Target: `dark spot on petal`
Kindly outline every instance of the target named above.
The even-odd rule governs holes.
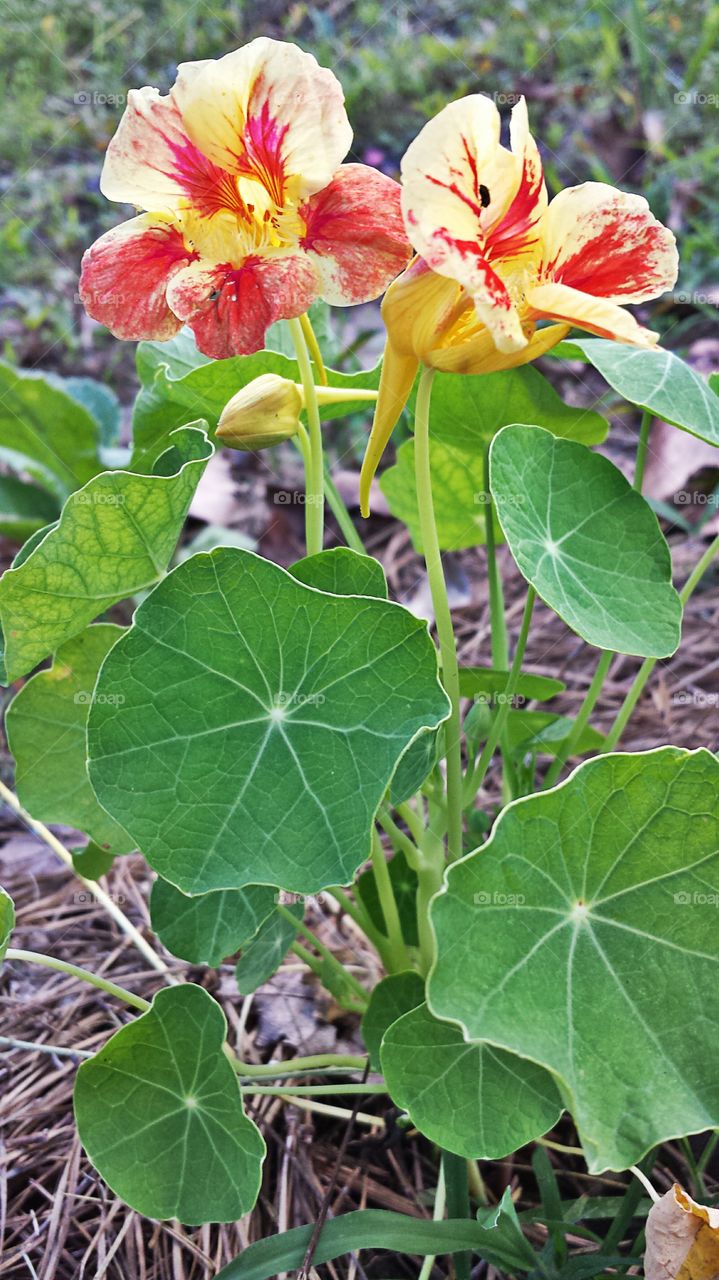
[[[490,192],[486,185],[480,183],[478,189],[482,207],[487,208],[490,204]]]

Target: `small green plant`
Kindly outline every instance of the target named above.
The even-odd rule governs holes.
[[[80,290],[89,310],[121,336],[140,341],[132,454],[111,457],[98,391],[6,373],[13,418],[0,419],[5,452],[34,485],[16,505],[27,541],[0,583],[4,683],[28,677],[6,712],[18,796],[2,791],[68,862],[70,858],[43,824],[63,821],[86,832],[91,844],[74,865],[159,973],[152,1003],[70,963],[12,948],[13,904],[0,897],[0,932],[6,957],[61,968],[123,1000],[136,1014],[78,1069],[74,1106],[82,1144],[107,1185],[143,1215],[195,1224],[236,1220],[256,1203],[266,1147],[243,1099],[259,1092],[307,1099],[385,1093],[443,1153],[433,1222],[366,1210],[256,1244],[221,1274],[255,1280],[365,1246],[455,1256],[456,1276],[467,1277],[472,1252],[511,1275],[581,1277],[634,1264],[617,1250],[638,1203],[633,1187],[591,1252],[570,1258],[556,1221],[545,1249],[530,1247],[508,1192],[496,1209],[469,1216],[468,1162],[502,1157],[543,1136],[569,1111],[590,1172],[633,1168],[661,1141],[718,1127],[719,763],[706,749],[615,750],[655,663],[678,649],[683,608],[717,551],[716,538],[678,591],[664,534],[641,488],[653,416],[719,445],[719,397],[622,307],[671,288],[677,271],[673,239],[641,199],[592,182],[548,200],[523,101],[513,111],[511,151],[500,145],[497,106],[479,95],[453,103],[425,127],[403,161],[403,188],[365,166],[340,164],[351,139],[337,80],[293,47],[261,39],[218,62],[184,66],[169,98],[147,89],[132,95],[102,174],[105,194],[146,209],[88,250]],[[229,1046],[222,1008],[202,986],[176,979],[97,882],[111,860],[138,848],[156,874],[151,904],[154,932],[175,957],[211,966],[240,951],[236,981],[244,994],[268,979],[292,948],[346,1009],[361,1014],[367,1056],[324,1055],[262,1066],[241,1061]],[[254,448],[292,439],[305,462],[307,555],[288,569],[232,545],[192,555],[167,572],[195,489],[216,447]],[[366,511],[381,454],[406,402],[415,425],[380,484],[426,562],[440,647],[424,622],[388,598],[387,581],[326,475],[321,422],[377,400],[360,490]],[[608,431],[602,415],[566,405],[529,361],[544,353],[587,361],[643,416],[633,485],[594,447]],[[385,291],[387,346],[382,369],[344,375],[326,367],[307,310],[317,297],[340,306]],[[574,720],[545,708],[563,685],[522,666],[537,596],[598,654],[595,677]],[[442,551],[485,545],[493,645],[486,666],[460,665],[444,580]],[[328,892],[366,934],[386,973],[372,991],[316,937],[303,918],[306,898]],[[644,659],[624,706],[606,737],[590,725],[614,653]],[[495,551],[504,539],[527,586],[524,614],[512,653]],[[499,756],[505,795],[493,826],[482,809],[488,770]],[[535,1162],[546,1221],[559,1204],[540,1145]],[[140,598],[129,628],[98,620],[116,602]],[[324,549],[325,494],[349,545]],[[295,356],[263,346],[273,323],[285,324]],[[670,1210],[705,1223],[700,1206],[677,1200]],[[559,1206],[566,1230],[582,1215]]]

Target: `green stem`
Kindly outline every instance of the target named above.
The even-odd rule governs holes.
[[[143,998],[128,991],[124,988],[85,969],[52,956],[23,949],[8,948],[4,956],[9,960],[19,960],[37,964],[69,975],[87,983],[103,991],[144,1012],[151,1007],[149,1002]]]
[[[358,1084],[354,1083],[330,1085],[289,1085],[285,1086],[257,1085],[252,1083],[240,1087],[243,1092],[249,1092],[256,1095],[291,1096],[327,1096],[348,1094],[363,1095],[374,1095],[383,1094],[388,1092],[387,1086],[383,1084]]]
[[[592,680],[581,707],[575,719],[569,734],[558,750],[555,760],[547,773],[544,783],[544,790],[554,786],[566,762],[575,755],[578,744],[601,693],[614,653],[610,651],[604,651],[599,660]]]
[[[451,861],[462,855],[462,771],[459,673],[455,639],[448,599],[435,518],[431,480],[429,436],[429,415],[433,370],[426,367],[421,374],[417,396],[415,419],[415,458],[416,486],[422,544],[436,622],[442,665],[442,679],[451,703],[450,715],[445,724],[448,824],[448,850]]]
[[[424,857],[424,864],[418,871],[417,908],[417,919],[422,968],[425,974],[429,972],[434,959],[435,943],[429,915],[429,904],[432,898],[441,888],[445,864],[443,840],[436,828],[443,826],[443,815],[436,812],[435,807],[430,805],[430,822],[423,839],[422,850]]]
[[[614,750],[624,731],[638,701],[657,662],[655,658],[647,658],[642,664],[611,728],[600,749],[600,754]],[[709,545],[695,567],[680,594],[681,605],[685,606],[719,550],[719,535]]]
[[[536,594],[531,585],[528,590],[522,621],[512,664],[505,688],[503,701],[498,709],[488,737],[475,768],[465,780],[464,789],[464,804],[468,806],[472,803],[485,777],[503,730],[513,698],[516,693],[528,637]]]
[[[491,641],[492,663],[499,670],[507,670],[509,663],[509,644],[504,605],[503,588],[496,555],[496,547],[494,531],[494,519],[489,477],[489,450],[486,450],[484,460],[484,474],[485,532],[491,627]]]
[[[109,894],[104,891],[97,882],[89,880],[77,872],[70,853],[51,831],[42,823],[37,821],[23,808],[14,792],[0,781],[0,796],[19,818],[27,828],[36,834],[55,854],[75,876],[85,889],[103,908],[130,940],[146,961],[161,974],[168,984],[174,984],[177,980],[170,972],[166,964],[157,954],[139,931],[124,914]]]
[[[364,544],[353,522],[349,512],[334,483],[328,465],[324,464],[324,478],[327,502],[349,547],[361,554],[367,554]]]
[[[342,984],[349,986],[365,1005],[368,999],[367,991],[354,977],[336,958],[325,944],[321,942],[307,925],[297,919],[282,903],[276,905],[277,912],[293,924],[297,932],[301,933],[312,945],[316,949],[325,965],[341,979]],[[316,962],[310,966],[321,977],[321,971],[318,967],[318,962],[300,944],[294,943],[292,949],[298,954],[309,964],[308,956]]]
[[[642,491],[649,441],[653,420],[653,414],[648,410],[644,410],[642,418],[636,456],[633,486],[638,492]]]
[[[467,1160],[443,1149],[442,1154],[442,1163],[445,1177],[447,1216],[452,1220],[471,1218]],[[470,1280],[471,1262],[471,1252],[457,1254],[454,1258],[455,1280]]]
[[[307,555],[316,554],[322,550],[324,526],[324,469],[322,436],[318,401],[310,356],[302,323],[298,318],[287,321],[293,339],[304,395],[309,432],[310,451],[309,466],[306,477],[306,519]]]
[[[320,347],[308,314],[304,313],[298,320],[302,328],[303,335],[314,362],[317,375],[317,380],[322,386],[327,386],[328,380],[326,371]]]
[[[491,494],[489,448],[484,454],[484,515],[490,613],[492,665],[503,672],[509,668],[509,640],[506,620],[503,587],[497,559],[494,526],[494,509]],[[516,786],[516,779],[511,765],[505,725],[500,741],[502,755],[503,793],[505,803],[512,799]]]
[[[433,1221],[439,1221],[444,1218],[446,1201],[444,1162],[440,1162],[440,1166],[433,1213]],[[425,1257],[417,1280],[430,1280],[436,1259],[436,1255]]]
[[[400,971],[408,966],[407,953],[397,904],[386,858],[378,833],[373,829],[371,860],[381,908],[385,922],[387,935],[390,944],[389,953],[394,971]]]
[[[422,839],[424,828],[424,824],[422,819],[415,811],[409,802],[403,802],[395,805],[396,811],[403,820],[408,828],[417,847]]]
[[[399,827],[385,810],[380,809],[377,816],[377,822],[389,837],[395,848],[401,850],[404,854],[411,868],[418,870],[423,861],[421,851],[413,841]]]
[[[246,1064],[237,1059],[232,1060],[237,1074],[258,1078],[277,1078],[281,1076],[292,1076],[302,1072],[313,1071],[320,1075],[323,1071],[342,1069],[350,1071],[363,1071],[368,1060],[361,1056],[327,1054],[325,1055],[314,1055],[287,1060],[277,1064]]]

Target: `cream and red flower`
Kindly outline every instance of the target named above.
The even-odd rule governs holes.
[[[375,419],[363,467],[361,501],[366,515],[371,480],[421,364],[449,372],[476,373],[500,371],[534,360],[562,339],[573,325],[605,338],[643,346],[655,344],[657,335],[641,327],[623,305],[654,299],[675,284],[678,261],[673,234],[653,217],[645,199],[594,181],[564,190],[548,203],[539,151],[529,131],[526,106],[522,98],[512,110],[509,149],[500,144],[500,114],[491,98],[473,95],[448,105],[422,129],[402,159],[402,207],[407,233],[418,255],[388,290],[382,308],[387,331],[387,343]]]
[[[100,237],[83,258],[80,294],[87,311],[122,339],[167,338],[188,322],[203,353],[216,358],[260,350],[266,329],[275,320],[300,316],[318,296],[341,306],[376,298],[406,265],[411,252],[401,217],[399,185],[364,164],[342,164],[353,137],[336,76],[294,45],[261,38],[223,58],[180,65],[173,89],[164,97],[151,87],[130,92],[123,119],[107,150],[100,186],[107,199],[133,204],[145,212]]]

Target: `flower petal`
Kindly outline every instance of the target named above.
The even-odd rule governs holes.
[[[328,186],[313,196],[300,212],[307,226],[301,244],[314,261],[321,281],[321,296],[332,305],[345,305],[363,302],[378,297],[405,267],[411,254],[401,214],[399,184],[370,166],[356,164],[342,165]]]
[[[654,218],[645,199],[601,183],[586,183],[562,191],[550,202],[545,221],[542,277],[594,296],[625,302],[641,302],[661,295],[676,282],[678,257],[673,233]]]
[[[498,351],[488,330],[478,327],[474,333],[463,342],[436,349],[429,353],[426,362],[437,370],[465,374],[477,374],[499,372],[529,363],[544,355],[567,336],[572,326],[567,323],[557,323],[537,329],[529,339],[527,346],[518,352],[507,354]]]
[[[175,314],[192,327],[199,350],[215,360],[238,354],[251,354],[263,348],[266,329],[278,319],[292,318],[304,313],[317,295],[318,283],[313,265],[306,256],[297,254],[273,258],[248,258],[240,268],[225,264],[194,263],[175,277],[168,292],[168,300]]]
[[[366,518],[370,512],[370,492],[374,476],[392,432],[408,399],[419,365],[417,358],[412,355],[400,355],[388,340],[385,347],[378,395],[372,427],[361,469],[360,484],[360,513]]]
[[[171,219],[156,215],[144,214],[114,228],[99,238],[83,256],[79,288],[80,297],[88,314],[108,327],[115,336],[126,340],[169,339],[181,326],[168,305],[166,297],[168,286],[173,277],[198,256],[185,244],[179,226]]]
[[[314,57],[291,44],[261,37],[213,62],[180,65],[173,95],[179,107],[187,133],[199,150],[220,168],[261,183],[277,205],[282,205],[288,189],[294,198],[306,197],[328,184],[353,141],[341,87],[333,72],[318,65]]]
[[[489,262],[488,244],[492,234],[496,236],[519,191],[525,189],[521,205],[529,204],[526,183],[530,183],[537,202],[544,185],[536,189],[536,173],[532,163],[525,179],[525,155],[516,155],[500,145],[500,117],[493,101],[481,95],[473,95],[448,105],[421,130],[402,160],[403,209],[408,232],[414,245],[431,269],[462,284],[472,297],[480,320],[489,328],[500,351],[515,351],[526,344],[519,317],[508,290]],[[513,236],[519,227],[518,209],[512,215]],[[522,211],[522,222],[526,221],[527,211]]]
[[[641,326],[630,313],[614,302],[604,298],[599,298],[563,284],[549,283],[532,287],[527,294],[527,304],[536,317],[560,320],[602,337],[634,345],[650,347],[658,341],[658,334]]]

